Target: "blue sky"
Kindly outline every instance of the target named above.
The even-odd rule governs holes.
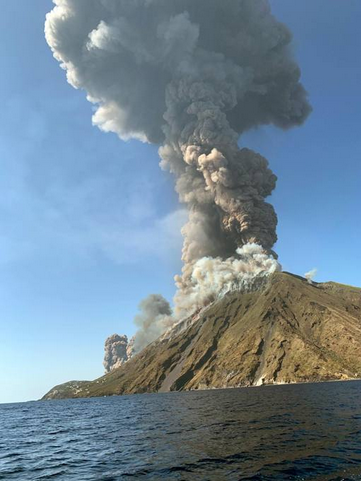
[[[113,134],[104,134],[91,125],[92,106],[85,100],[85,94],[70,87],[44,40],[43,27],[45,13],[52,8],[51,0],[11,0],[3,3],[0,34],[2,111],[0,125],[0,402],[21,401],[38,398],[54,385],[72,379],[92,379],[102,374],[103,343],[106,337],[115,332],[131,335],[134,331],[132,320],[140,300],[150,293],[161,293],[170,300],[174,293],[173,275],[181,270],[180,253],[182,241],[178,230],[185,216],[175,194],[171,177],[158,168],[157,147],[133,141],[124,143]],[[314,112],[303,127],[285,132],[269,127],[249,132],[241,139],[241,144],[255,149],[267,157],[279,178],[277,190],[270,200],[275,205],[279,218],[277,251],[284,269],[300,274],[317,266],[319,281],[332,280],[361,286],[360,266],[361,146],[361,102],[360,95],[361,73],[359,22],[361,7],[359,0],[272,0],[274,14],[289,25],[294,34],[294,50],[302,69],[303,82],[309,92]]]

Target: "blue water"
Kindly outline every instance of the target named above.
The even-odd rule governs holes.
[[[143,395],[0,405],[0,480],[126,480],[130,479],[165,480],[351,480],[361,479],[361,381],[336,383],[280,386],[213,391]]]

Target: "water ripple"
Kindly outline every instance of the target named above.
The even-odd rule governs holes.
[[[118,397],[0,405],[0,480],[36,480],[113,481],[130,479],[195,481],[250,480],[297,480],[334,481],[361,480],[361,382],[352,382],[269,387],[260,388]]]

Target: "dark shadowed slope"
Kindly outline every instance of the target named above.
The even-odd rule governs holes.
[[[55,388],[45,395],[43,399],[96,396],[164,391],[234,387],[267,384],[351,379],[361,377],[361,289],[329,282],[329,283],[310,285],[302,278],[286,273],[277,273],[272,276],[268,285],[261,291],[243,294],[237,292],[229,294],[206,309],[197,320],[182,332],[167,339],[156,341],[120,368],[92,382],[78,383],[73,390],[70,383]]]

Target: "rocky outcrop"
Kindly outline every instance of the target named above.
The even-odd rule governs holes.
[[[180,390],[220,388],[301,382],[353,379],[361,377],[361,289],[333,283],[309,284],[305,279],[286,273],[275,273],[261,291],[246,293],[232,292],[204,310],[190,322],[184,322],[182,327],[151,344],[121,367],[95,381],[80,387],[74,397],[81,397]],[[64,397],[57,387],[58,395],[52,390],[44,398]]]

